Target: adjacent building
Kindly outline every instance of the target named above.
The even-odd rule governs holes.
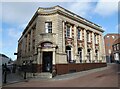
[[[115,41],[113,45],[112,44],[113,50],[113,55],[115,62],[120,63],[120,35],[119,38],[116,40]]]
[[[106,66],[105,51],[104,45],[103,34],[102,34],[104,31],[101,26],[100,26],[85,19],[59,6],[53,6],[55,7],[47,8],[38,8],[38,9],[35,14],[32,18],[23,32],[21,37],[18,42],[18,50],[17,61],[18,65],[29,64],[31,63],[34,64],[34,70],[38,73],[48,72],[52,74],[63,74],[75,71],[80,71],[85,69],[89,69]]]
[[[11,59],[7,56],[3,54],[0,54],[0,59],[1,63],[0,61],[1,64],[0,65],[5,64],[6,62],[7,66],[11,61]]]
[[[116,40],[117,40],[119,36],[117,32],[116,34],[114,33],[109,33],[111,34],[106,34],[104,37],[105,48],[106,56],[106,61],[109,63],[114,62],[113,48],[112,46]]]

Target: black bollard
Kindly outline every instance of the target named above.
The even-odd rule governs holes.
[[[7,81],[7,66],[5,62],[4,69],[4,81],[5,85],[7,83],[6,79]]]
[[[26,79],[26,71],[24,71],[24,79]]]

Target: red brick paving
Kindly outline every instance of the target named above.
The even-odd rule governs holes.
[[[78,78],[63,80],[43,80],[37,81],[39,80],[34,80],[27,82],[22,82],[14,84],[8,85],[5,86],[10,87],[118,87],[118,77],[117,70],[117,66],[116,64],[112,64],[110,68],[105,70],[89,74]]]

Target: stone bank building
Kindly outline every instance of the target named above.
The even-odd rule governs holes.
[[[102,27],[83,18],[75,14],[70,11],[63,8],[59,6],[53,6],[55,7],[45,8],[38,8],[38,9],[28,24],[23,32],[21,37],[18,41],[18,45],[17,60],[18,65],[22,65],[25,63],[26,65],[31,63],[35,66],[34,67],[33,69],[35,74],[49,73],[53,76],[60,74],[63,74],[72,72],[76,72],[84,70],[106,66],[105,53],[105,51],[103,37],[102,33],[104,32],[102,28]]]

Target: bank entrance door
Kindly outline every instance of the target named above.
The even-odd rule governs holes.
[[[53,56],[52,58],[52,52],[43,52],[43,56],[42,65],[42,72],[52,72],[52,60]]]

